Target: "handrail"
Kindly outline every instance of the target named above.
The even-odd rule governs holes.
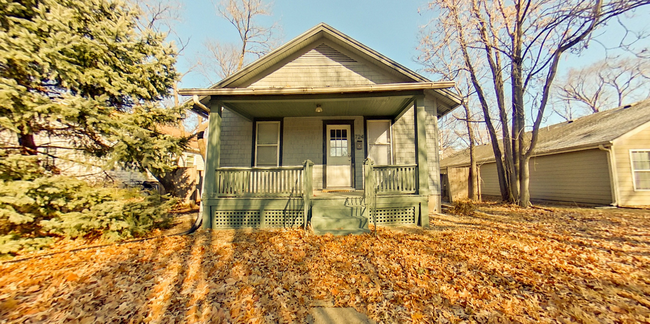
[[[386,168],[403,167],[417,167],[417,164],[396,164],[394,165],[373,165],[374,170],[375,169],[380,168]]]

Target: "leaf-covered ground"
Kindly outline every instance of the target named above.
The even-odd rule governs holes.
[[[430,231],[411,228],[380,228],[378,240],[370,235],[340,237],[308,235],[300,230],[228,231],[200,232],[190,236],[176,236],[57,255],[18,263],[0,265],[0,322],[81,322],[155,322],[303,322],[311,306],[329,304],[354,308],[380,322],[617,322],[650,322],[650,210],[550,208],[521,211],[513,207],[483,204],[475,216],[432,216]]]

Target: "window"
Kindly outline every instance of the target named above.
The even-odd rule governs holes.
[[[348,157],[348,144],[347,129],[330,129],[330,157]]]
[[[392,147],[391,124],[390,120],[367,120],[367,131],[368,137],[367,141],[368,149],[368,156],[374,161],[376,165],[388,165],[392,164]]]
[[[192,154],[187,154],[185,157],[185,167],[191,167],[195,165],[194,159],[194,155]]]
[[[650,150],[631,150],[630,152],[632,168],[634,186],[635,190],[650,190]]]
[[[259,166],[274,167],[279,165],[280,121],[265,121],[256,123],[256,131],[255,166]]]

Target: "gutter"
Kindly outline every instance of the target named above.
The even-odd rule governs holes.
[[[615,155],[612,149],[611,143],[607,148],[602,144],[598,146],[599,150],[606,152],[608,157],[607,160],[609,168],[610,176],[609,178],[612,197],[612,201],[611,205],[617,207],[619,204],[618,183],[618,179],[617,175]]]
[[[366,93],[415,90],[428,90],[452,88],[456,85],[454,81],[445,81],[441,82],[396,83],[343,87],[297,87],[275,88],[236,88],[182,89],[177,92],[182,96],[192,95],[207,96],[250,95],[254,96],[259,95],[290,95],[313,94],[337,94]],[[199,100],[196,98],[195,103]]]

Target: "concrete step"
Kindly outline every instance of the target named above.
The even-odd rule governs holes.
[[[350,235],[348,234],[356,235],[370,233],[372,232],[368,229],[345,230],[323,230],[313,229],[314,233],[318,235],[321,235],[329,233],[339,236]]]
[[[356,206],[346,206],[352,201],[344,199],[323,199],[323,200],[313,200],[311,222],[313,230],[317,234],[331,233],[336,235],[359,234],[368,233],[368,222],[367,218],[359,216],[363,209]]]
[[[349,217],[343,218],[339,217],[335,218],[324,216],[319,217],[313,217],[311,222],[314,229],[330,229],[334,230],[345,229],[349,229],[368,228],[368,220],[363,217]]]
[[[356,211],[352,208],[340,205],[336,206],[325,206],[313,205],[312,208],[312,216],[323,216],[331,218],[346,218],[358,216],[359,215],[352,214]]]

